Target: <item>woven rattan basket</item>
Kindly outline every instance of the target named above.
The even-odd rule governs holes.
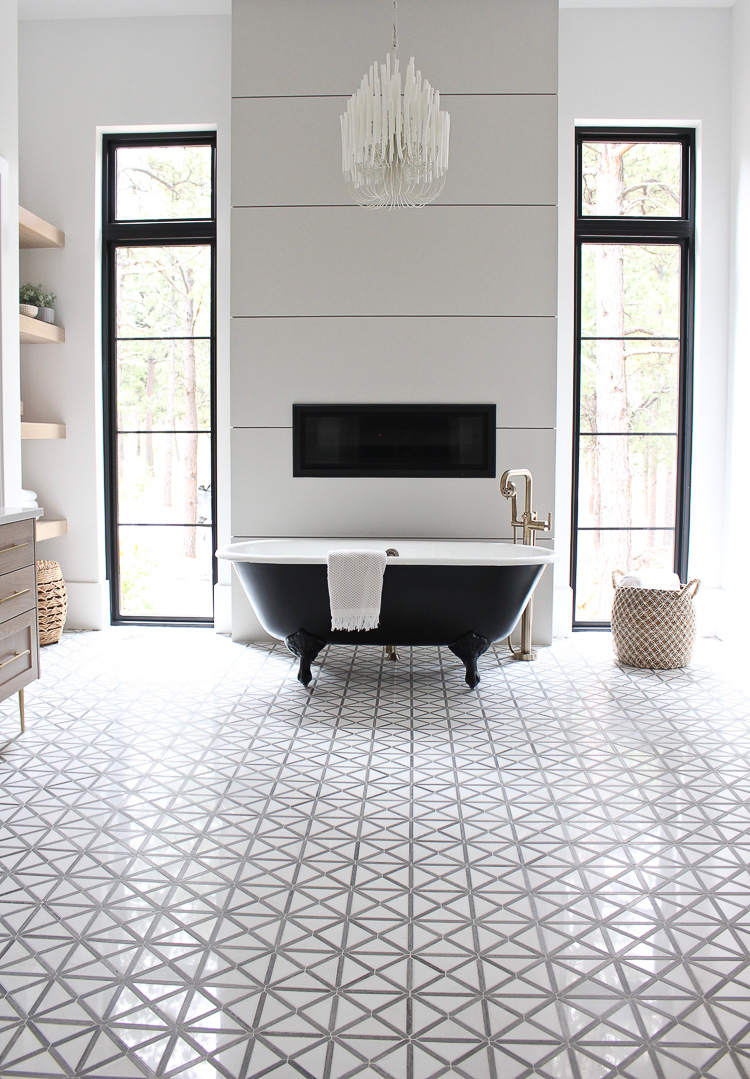
[[[65,584],[59,563],[48,560],[39,560],[37,564],[37,588],[38,600],[39,644],[44,645],[58,642],[62,636],[67,610],[67,600]]]
[[[700,585],[699,579],[693,579],[679,590],[667,590],[631,587],[617,587],[619,576],[616,572],[612,578],[616,588],[611,620],[613,645],[617,660],[624,665],[652,669],[668,669],[684,667],[690,663],[696,636],[695,614],[692,600]]]

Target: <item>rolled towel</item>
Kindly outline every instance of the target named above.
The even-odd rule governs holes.
[[[679,577],[676,573],[663,570],[644,570],[640,572],[624,574],[618,582],[618,587],[631,587],[658,590],[679,591],[681,587]]]
[[[329,551],[327,558],[329,595],[333,630],[357,631],[370,630],[378,627],[379,623],[383,576],[386,565],[386,554],[383,550],[344,549]]]
[[[22,504],[31,503],[36,503],[38,496],[36,492],[22,488],[21,493],[21,500]]]

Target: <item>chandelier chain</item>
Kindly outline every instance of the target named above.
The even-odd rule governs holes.
[[[395,57],[398,47],[397,15],[397,0],[393,0],[393,27],[392,50]]]

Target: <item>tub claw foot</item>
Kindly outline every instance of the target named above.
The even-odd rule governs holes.
[[[479,684],[480,678],[477,668],[477,660],[491,646],[491,641],[484,637],[473,632],[469,632],[448,646],[451,652],[455,655],[465,664],[465,682],[472,690]]]
[[[285,639],[285,643],[290,652],[297,657],[300,661],[297,679],[303,686],[307,687],[312,679],[311,664],[325,646],[326,642],[302,629],[290,635]]]

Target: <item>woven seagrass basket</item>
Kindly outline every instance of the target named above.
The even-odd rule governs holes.
[[[613,645],[617,660],[624,665],[652,669],[668,669],[684,667],[690,663],[696,636],[695,612],[692,601],[700,586],[699,579],[693,579],[679,590],[667,590],[617,586],[619,574],[613,572],[613,583],[616,588],[611,620]]]
[[[61,638],[67,611],[67,598],[65,584],[59,563],[49,560],[39,560],[37,564],[37,581],[39,636],[39,645],[45,645],[58,642]]]

